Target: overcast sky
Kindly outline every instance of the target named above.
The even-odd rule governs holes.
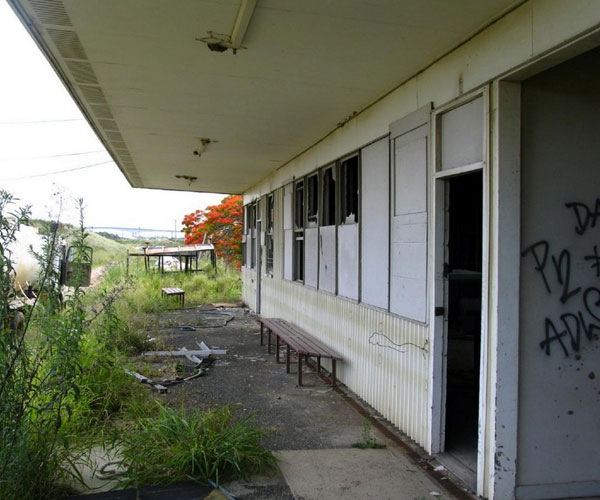
[[[185,214],[218,202],[224,197],[220,194],[206,194],[134,189],[130,186],[92,131],[51,67],[5,1],[0,0],[0,140],[0,188],[11,192],[25,203],[32,204],[34,217],[46,218],[57,211],[52,195],[61,191],[64,201],[62,220],[73,223],[77,217],[73,199],[83,198],[86,206],[85,217],[87,226],[142,227],[171,230],[180,223]],[[45,174],[101,163],[93,167],[52,175]]]

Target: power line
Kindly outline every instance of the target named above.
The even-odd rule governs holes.
[[[5,158],[0,158],[0,161],[9,161],[30,160],[52,158],[65,157],[83,155],[98,153],[106,153],[106,150],[94,150],[96,151],[91,151],[71,153],[57,154],[53,155],[41,156],[27,157]]]
[[[11,178],[0,179],[0,181],[12,181],[28,179],[40,177],[48,176],[70,172],[75,171],[86,169],[102,165],[112,163],[112,160],[106,161],[99,163],[77,167],[63,170],[31,175],[19,177]]]
[[[80,121],[86,121],[82,118],[76,118],[78,119],[72,118],[74,119],[66,119],[48,120],[44,120],[22,121],[6,121],[0,122],[0,125],[9,125],[30,124],[53,123],[67,122]]]

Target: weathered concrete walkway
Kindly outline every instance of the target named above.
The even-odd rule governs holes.
[[[259,327],[252,314],[241,308],[217,309],[205,307],[175,310],[160,314],[152,321],[149,333],[168,349],[185,347],[197,350],[197,342],[204,342],[214,349],[227,349],[227,354],[218,357],[205,376],[169,388],[169,393],[154,395],[163,402],[178,407],[210,409],[216,405],[230,404],[239,415],[252,414],[267,433],[263,444],[274,451],[279,461],[279,473],[270,477],[260,477],[247,481],[234,481],[222,484],[230,493],[246,500],[361,500],[373,498],[379,500],[420,500],[433,498],[450,499],[467,495],[439,473],[430,473],[433,467],[412,447],[405,444],[370,410],[359,403],[350,392],[342,388],[332,389],[308,367],[304,368],[304,387],[296,387],[296,374],[286,374],[285,365],[276,363],[274,354],[269,355],[260,343]],[[149,361],[156,370],[168,369],[176,360],[162,358]],[[372,441],[385,446],[381,449],[356,449],[351,445]],[[119,499],[128,492],[114,491],[101,498]],[[181,490],[179,498],[205,498]],[[159,492],[168,499],[170,490],[166,488]],[[147,491],[140,493],[140,498],[152,498]],[[178,358],[177,363],[189,363],[183,358]],[[112,485],[98,483],[105,490]],[[298,368],[293,364],[292,373]]]
[[[443,486],[448,480],[436,481],[399,446],[380,432],[338,393],[323,382],[309,368],[305,368],[305,387],[296,387],[296,376],[286,374],[284,365],[276,363],[274,354],[269,355],[259,342],[259,327],[252,315],[243,309],[223,309],[220,314],[206,310],[190,308],[167,313],[158,319],[159,328],[150,334],[162,339],[166,346],[194,348],[197,342],[203,341],[213,348],[227,349],[228,353],[215,363],[209,374],[190,383],[172,387],[167,395],[161,396],[172,404],[208,408],[216,404],[228,404],[238,408],[241,413],[253,413],[268,435],[265,444],[276,452],[282,474],[271,478],[259,478],[249,482],[234,482],[223,485],[233,494],[248,500],[256,499],[303,500],[365,499],[370,497],[380,499],[411,500],[429,498],[455,499]],[[387,446],[383,449],[356,449],[351,446],[364,441],[367,437]],[[191,333],[177,328],[182,325],[194,326],[197,330]]]

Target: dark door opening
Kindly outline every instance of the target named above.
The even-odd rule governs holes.
[[[446,262],[444,272],[445,277],[447,358],[446,363],[445,450],[472,471],[476,473],[478,437],[480,355],[481,337],[482,259],[482,233],[483,208],[482,171],[449,178],[446,182]]]

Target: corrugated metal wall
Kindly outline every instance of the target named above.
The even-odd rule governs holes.
[[[262,310],[264,316],[284,318],[307,330],[341,353],[344,359],[338,366],[338,377],[343,383],[395,425],[423,447],[427,446],[428,424],[427,411],[428,407],[429,337],[429,326],[408,321],[382,311],[284,280],[264,278],[262,284]],[[249,276],[252,271],[244,270],[244,298],[249,307],[254,301],[254,290]]]

